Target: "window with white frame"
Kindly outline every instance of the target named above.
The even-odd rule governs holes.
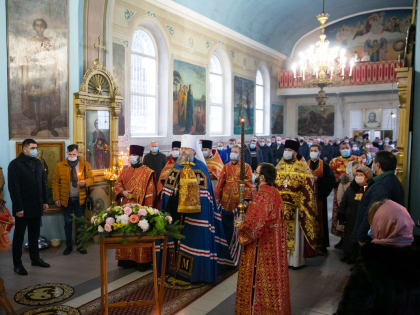
[[[134,32],[131,48],[131,63],[130,98],[130,132],[132,137],[144,136],[157,134],[158,127],[157,106],[158,102],[157,97],[158,78],[157,55],[155,42],[151,35],[144,30],[140,29]]]
[[[216,55],[212,55],[210,59],[209,74],[209,84],[210,116],[210,134],[223,134],[224,118],[224,107],[223,103],[224,95],[224,82],[223,71],[222,66],[220,60]]]
[[[256,134],[263,134],[264,132],[264,84],[262,75],[260,71],[261,70],[258,70],[256,76],[256,109],[255,116],[256,114],[255,126]]]

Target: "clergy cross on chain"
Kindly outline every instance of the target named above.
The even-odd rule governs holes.
[[[97,61],[98,65],[100,62],[100,51],[103,50],[105,51],[106,47],[102,45],[101,44],[101,37],[99,34],[98,39],[98,43],[96,44],[95,42],[94,47],[94,48],[98,50],[98,54]]]

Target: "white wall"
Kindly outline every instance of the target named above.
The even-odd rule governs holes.
[[[270,103],[279,103],[279,98],[276,94],[276,89],[278,85],[277,76],[285,56],[251,40],[240,36],[220,25],[185,9],[179,11],[181,7],[172,1],[162,0],[155,1],[143,0],[139,1],[131,0],[113,0],[112,5],[111,29],[113,41],[126,44],[126,67],[125,72],[126,90],[125,100],[126,108],[129,108],[129,65],[130,61],[129,48],[132,34],[140,26],[145,27],[151,31],[158,41],[164,41],[168,48],[167,57],[167,68],[161,69],[169,74],[164,83],[168,87],[165,91],[167,98],[162,98],[166,104],[160,104],[165,110],[159,111],[161,126],[159,136],[143,138],[120,137],[120,148],[124,149],[130,144],[138,144],[146,146],[153,140],[157,140],[162,149],[167,149],[173,140],[181,138],[172,134],[172,104],[173,86],[172,82],[173,64],[174,58],[208,68],[210,57],[217,50],[229,67],[231,75],[225,78],[229,81],[232,90],[233,88],[233,79],[235,75],[255,81],[256,70],[260,68],[270,82],[265,96],[267,101],[264,132],[270,134]],[[207,101],[207,133],[199,137],[216,141],[221,140],[226,141],[233,135],[233,90],[231,92],[231,99],[227,100],[226,109],[230,110],[226,113],[225,132],[224,136],[214,137],[210,136],[208,132],[209,102]],[[129,114],[126,110],[126,132],[128,128]],[[131,16],[128,20],[125,15],[127,9]],[[160,31],[153,33],[152,27]],[[107,43],[110,45],[108,50],[112,48],[112,43]],[[167,128],[162,128],[163,123]]]

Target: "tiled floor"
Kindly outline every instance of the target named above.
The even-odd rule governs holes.
[[[13,301],[14,292],[27,286],[47,282],[60,282],[68,284],[75,288],[75,294],[70,301],[66,301],[66,305],[77,307],[99,296],[99,249],[98,245],[93,245],[86,256],[75,252],[68,256],[61,255],[63,248],[47,250],[41,253],[42,257],[51,264],[51,268],[45,269],[37,267],[31,267],[28,255],[25,251],[23,262],[29,273],[26,277],[19,276],[13,273],[11,257],[11,252],[0,252],[0,276],[4,279],[9,298]],[[339,251],[330,249],[328,258],[320,257],[307,260],[307,267],[297,271],[289,270],[292,310],[292,314],[333,314],[337,306],[341,293],[337,291],[344,279],[349,273],[349,266],[339,262]],[[193,314],[202,314],[223,315],[234,314],[235,295],[237,278],[237,274],[235,274],[189,305],[178,314],[182,315]],[[123,270],[117,267],[113,252],[109,250],[108,268],[109,272],[110,290],[115,289],[144,275],[145,274],[132,270]],[[27,308],[14,303],[19,314]],[[334,245],[339,240],[333,236],[330,236],[331,244]]]

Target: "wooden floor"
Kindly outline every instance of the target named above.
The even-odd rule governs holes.
[[[88,255],[82,255],[76,252],[68,256],[62,256],[63,246],[58,249],[50,249],[41,252],[42,258],[52,265],[47,269],[31,266],[27,251],[24,252],[23,262],[29,273],[29,276],[17,276],[13,271],[11,252],[0,252],[0,276],[4,279],[8,296],[19,313],[29,309],[13,302],[13,296],[15,292],[28,286],[48,282],[57,282],[69,284],[75,288],[75,295],[64,304],[77,307],[99,296],[99,245],[94,245],[88,249]],[[338,289],[342,286],[344,278],[349,275],[349,266],[340,262],[340,252],[331,246],[328,257],[320,257],[307,260],[307,267],[297,271],[289,270],[292,308],[292,314],[333,314],[336,309],[341,293]],[[178,314],[234,314],[235,295],[237,275],[236,273],[183,310]],[[108,256],[108,265],[110,286],[111,290],[122,286],[146,274],[131,269],[125,270],[118,267],[114,258],[114,251],[109,251]],[[332,246],[339,240],[331,234],[330,238]]]

